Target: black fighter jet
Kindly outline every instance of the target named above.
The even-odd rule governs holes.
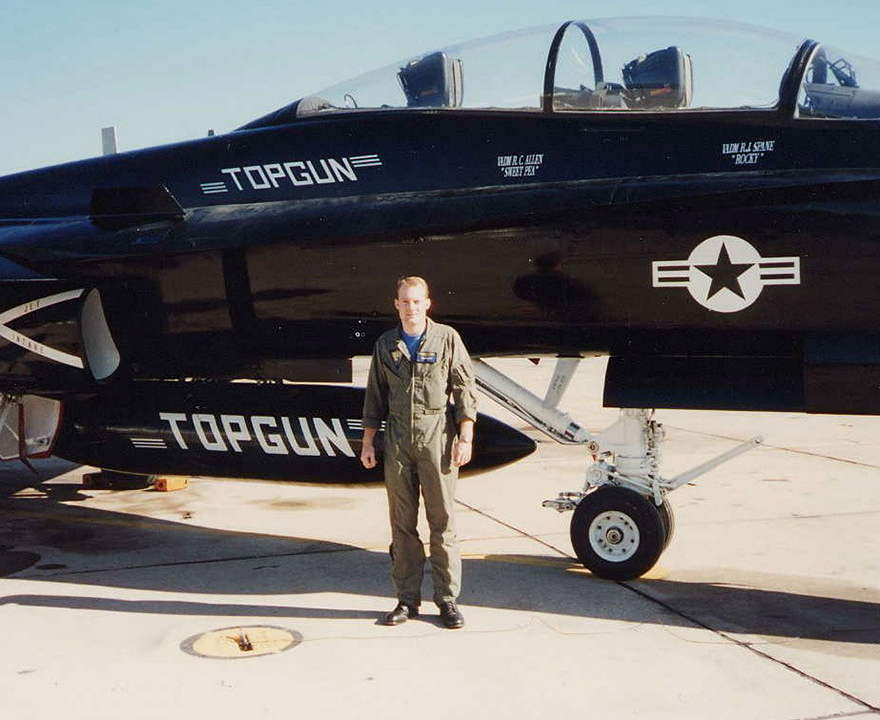
[[[438,317],[459,329],[474,357],[480,388],[558,441],[585,445],[593,456],[584,487],[544,504],[573,511],[572,538],[577,555],[595,574],[616,578],[636,577],[652,566],[671,537],[673,521],[666,494],[687,480],[754,445],[758,439],[675,479],[662,478],[656,457],[663,431],[646,408],[738,409],[871,414],[880,410],[880,66],[810,40],[727,24],[629,19],[567,22],[434,51],[291,103],[228,134],[0,177],[0,456],[25,459],[50,453],[120,472],[349,481],[370,478],[358,464],[361,390],[350,387],[351,357],[368,355],[379,332],[394,323],[389,290],[399,275],[424,275],[431,283]],[[622,408],[620,421],[604,432],[591,435],[557,407],[579,357],[608,355],[604,403]],[[486,468],[517,459],[535,448],[533,441],[497,420],[480,418],[475,464]],[[558,357],[557,369],[546,397],[536,397],[483,361],[492,356]]]

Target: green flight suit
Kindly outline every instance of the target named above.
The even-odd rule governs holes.
[[[458,469],[451,464],[452,449],[462,419],[476,420],[475,382],[471,362],[460,336],[454,329],[429,320],[415,357],[411,358],[397,328],[386,332],[377,340],[373,353],[364,403],[363,426],[378,429],[385,420],[384,453],[384,475],[388,495],[393,549],[392,579],[399,601],[418,607],[420,603],[425,553],[417,528],[420,488],[430,531],[430,555],[435,602],[456,601],[461,586],[461,563],[455,527],[454,500]]]

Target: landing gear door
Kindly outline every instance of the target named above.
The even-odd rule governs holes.
[[[59,401],[32,395],[15,398],[4,396],[0,399],[0,460],[10,460],[47,457],[51,454],[61,421],[62,405]]]

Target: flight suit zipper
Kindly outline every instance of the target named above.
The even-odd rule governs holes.
[[[415,433],[414,412],[415,397],[416,393],[417,363],[416,359],[419,355],[422,347],[426,340],[427,332],[427,327],[421,337],[414,356],[410,357],[410,447],[415,449],[416,439]]]
[[[414,358],[410,357],[410,422],[409,426],[410,440],[410,448],[414,450],[415,444],[414,406],[415,396],[415,365]]]

